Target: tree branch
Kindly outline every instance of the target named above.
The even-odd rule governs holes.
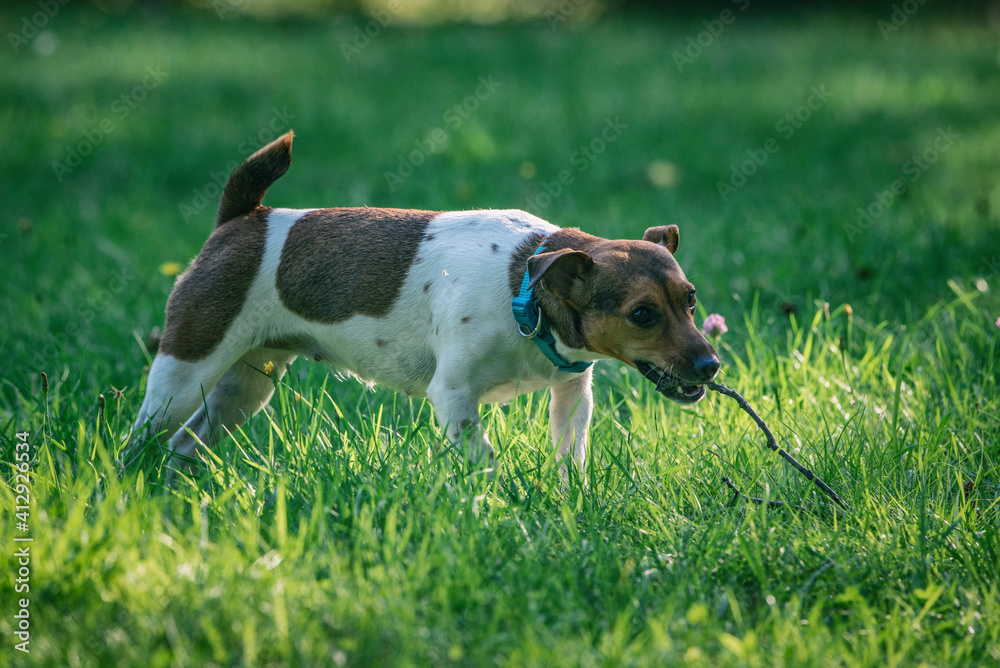
[[[827,484],[810,470],[803,466],[791,455],[777,444],[775,437],[763,420],[740,394],[722,384],[711,382],[706,387],[727,396],[735,400],[743,411],[747,413],[754,420],[765,435],[767,447],[775,451],[790,464],[811,481],[842,508],[846,510],[846,506],[837,493],[832,490]],[[729,486],[738,492],[729,481]],[[724,482],[728,481],[724,477]]]

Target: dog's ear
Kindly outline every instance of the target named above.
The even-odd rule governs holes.
[[[546,252],[533,256],[528,260],[529,288],[539,284],[547,292],[577,308],[585,306],[591,299],[590,276],[594,263],[593,259],[585,252],[566,249],[556,251]]]
[[[643,240],[659,244],[665,247],[672,254],[676,253],[679,243],[679,230],[676,225],[649,227],[644,234]]]

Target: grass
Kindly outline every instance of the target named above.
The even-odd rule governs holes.
[[[1000,491],[1000,264],[1000,123],[995,36],[985,27],[917,16],[885,41],[872,18],[742,16],[679,73],[671,57],[703,24],[616,16],[591,26],[553,31],[546,25],[385,30],[348,63],[339,46],[354,34],[352,19],[264,24],[181,13],[112,17],[68,6],[49,22],[60,44],[51,57],[29,50],[0,52],[0,129],[8,139],[0,169],[6,271],[0,277],[0,450],[3,461],[2,663],[12,665],[457,665],[968,666],[1000,663],[998,495]],[[675,221],[683,232],[678,258],[698,287],[703,311],[726,315],[724,382],[749,398],[788,450],[845,498],[851,512],[831,513],[814,487],[765,449],[759,431],[734,403],[716,394],[691,409],[668,404],[636,372],[601,362],[586,479],[561,485],[547,441],[546,395],[530,395],[483,412],[505,476],[493,480],[466,469],[458,452],[444,445],[428,403],[333,377],[316,365],[297,363],[265,413],[220,445],[202,477],[164,490],[157,462],[120,477],[112,463],[141,399],[146,334],[161,321],[172,279],[159,268],[192,258],[211,228],[213,173],[242,158],[270,123],[298,134],[294,166],[267,196],[273,206],[375,205],[417,208],[526,207],[567,169],[575,179],[540,213],[556,223],[611,237],[639,237],[647,226]],[[15,605],[15,460],[18,431],[31,443],[30,655],[14,651]],[[51,165],[108,117],[115,128],[60,181]],[[716,185],[772,137],[780,147],[724,201]],[[448,137],[394,190],[386,178],[436,127]],[[787,139],[775,125],[823,84],[832,95]],[[608,118],[628,126],[580,171],[573,154],[600,134]],[[500,83],[455,128],[444,115],[490,76]],[[730,502],[723,474],[749,494],[799,504],[803,511]],[[959,135],[913,178],[907,162],[950,128]],[[861,230],[857,208],[868,209],[899,178],[908,188]],[[169,73],[139,94],[148,67]],[[21,25],[17,10],[3,10],[6,25]]]

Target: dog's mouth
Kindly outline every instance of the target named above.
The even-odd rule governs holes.
[[[692,404],[704,397],[707,388],[702,384],[688,384],[668,371],[658,368],[651,363],[643,360],[637,360],[633,363],[646,379],[654,383],[658,392],[675,402],[682,404]]]

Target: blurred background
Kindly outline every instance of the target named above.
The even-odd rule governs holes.
[[[583,0],[2,0],[0,7],[0,450],[12,532],[31,523],[31,656],[0,665],[713,665],[997,665],[1000,616],[996,578],[1000,396],[1000,2],[928,0],[818,3],[729,0],[696,3]],[[424,209],[517,208],[603,237],[640,239],[647,226],[679,225],[678,260],[699,291],[697,325],[715,312],[729,328],[718,341],[725,382],[749,398],[787,448],[849,501],[849,515],[827,514],[808,482],[763,447],[756,429],[736,405],[718,398],[685,408],[668,403],[635,371],[613,362],[597,364],[587,489],[560,481],[548,442],[547,397],[541,391],[482,411],[504,476],[465,475],[460,448],[445,447],[426,401],[336,378],[320,365],[297,361],[267,412],[218,445],[207,476],[166,489],[156,462],[120,477],[113,459],[137,413],[170,288],[212,231],[221,188],[232,169],[263,144],[292,129],[296,135],[292,168],[268,191],[265,204],[290,207],[376,206]],[[12,464],[29,436],[34,453],[27,516]],[[723,474],[748,495],[802,505],[796,510],[735,504]],[[4,608],[0,635],[10,638],[29,621]],[[5,606],[29,566],[0,577]]]
[[[790,3],[746,0],[700,3],[580,0],[307,0],[292,3],[273,0],[7,0],[0,11],[0,130],[5,146],[0,164],[0,247],[9,264],[0,281],[1,350],[9,386],[29,391],[39,370],[86,385],[136,386],[175,276],[198,251],[211,229],[221,186],[231,169],[258,147],[291,128],[296,135],[293,167],[267,194],[270,205],[300,207],[369,205],[427,209],[522,208],[561,225],[608,237],[639,238],[647,226],[676,222],[682,231],[678,259],[698,288],[703,311],[726,315],[736,349],[743,320],[752,315],[770,335],[782,337],[789,321],[850,304],[857,322],[904,332],[959,285],[977,288],[995,309],[1000,241],[1000,4],[993,2]]]

